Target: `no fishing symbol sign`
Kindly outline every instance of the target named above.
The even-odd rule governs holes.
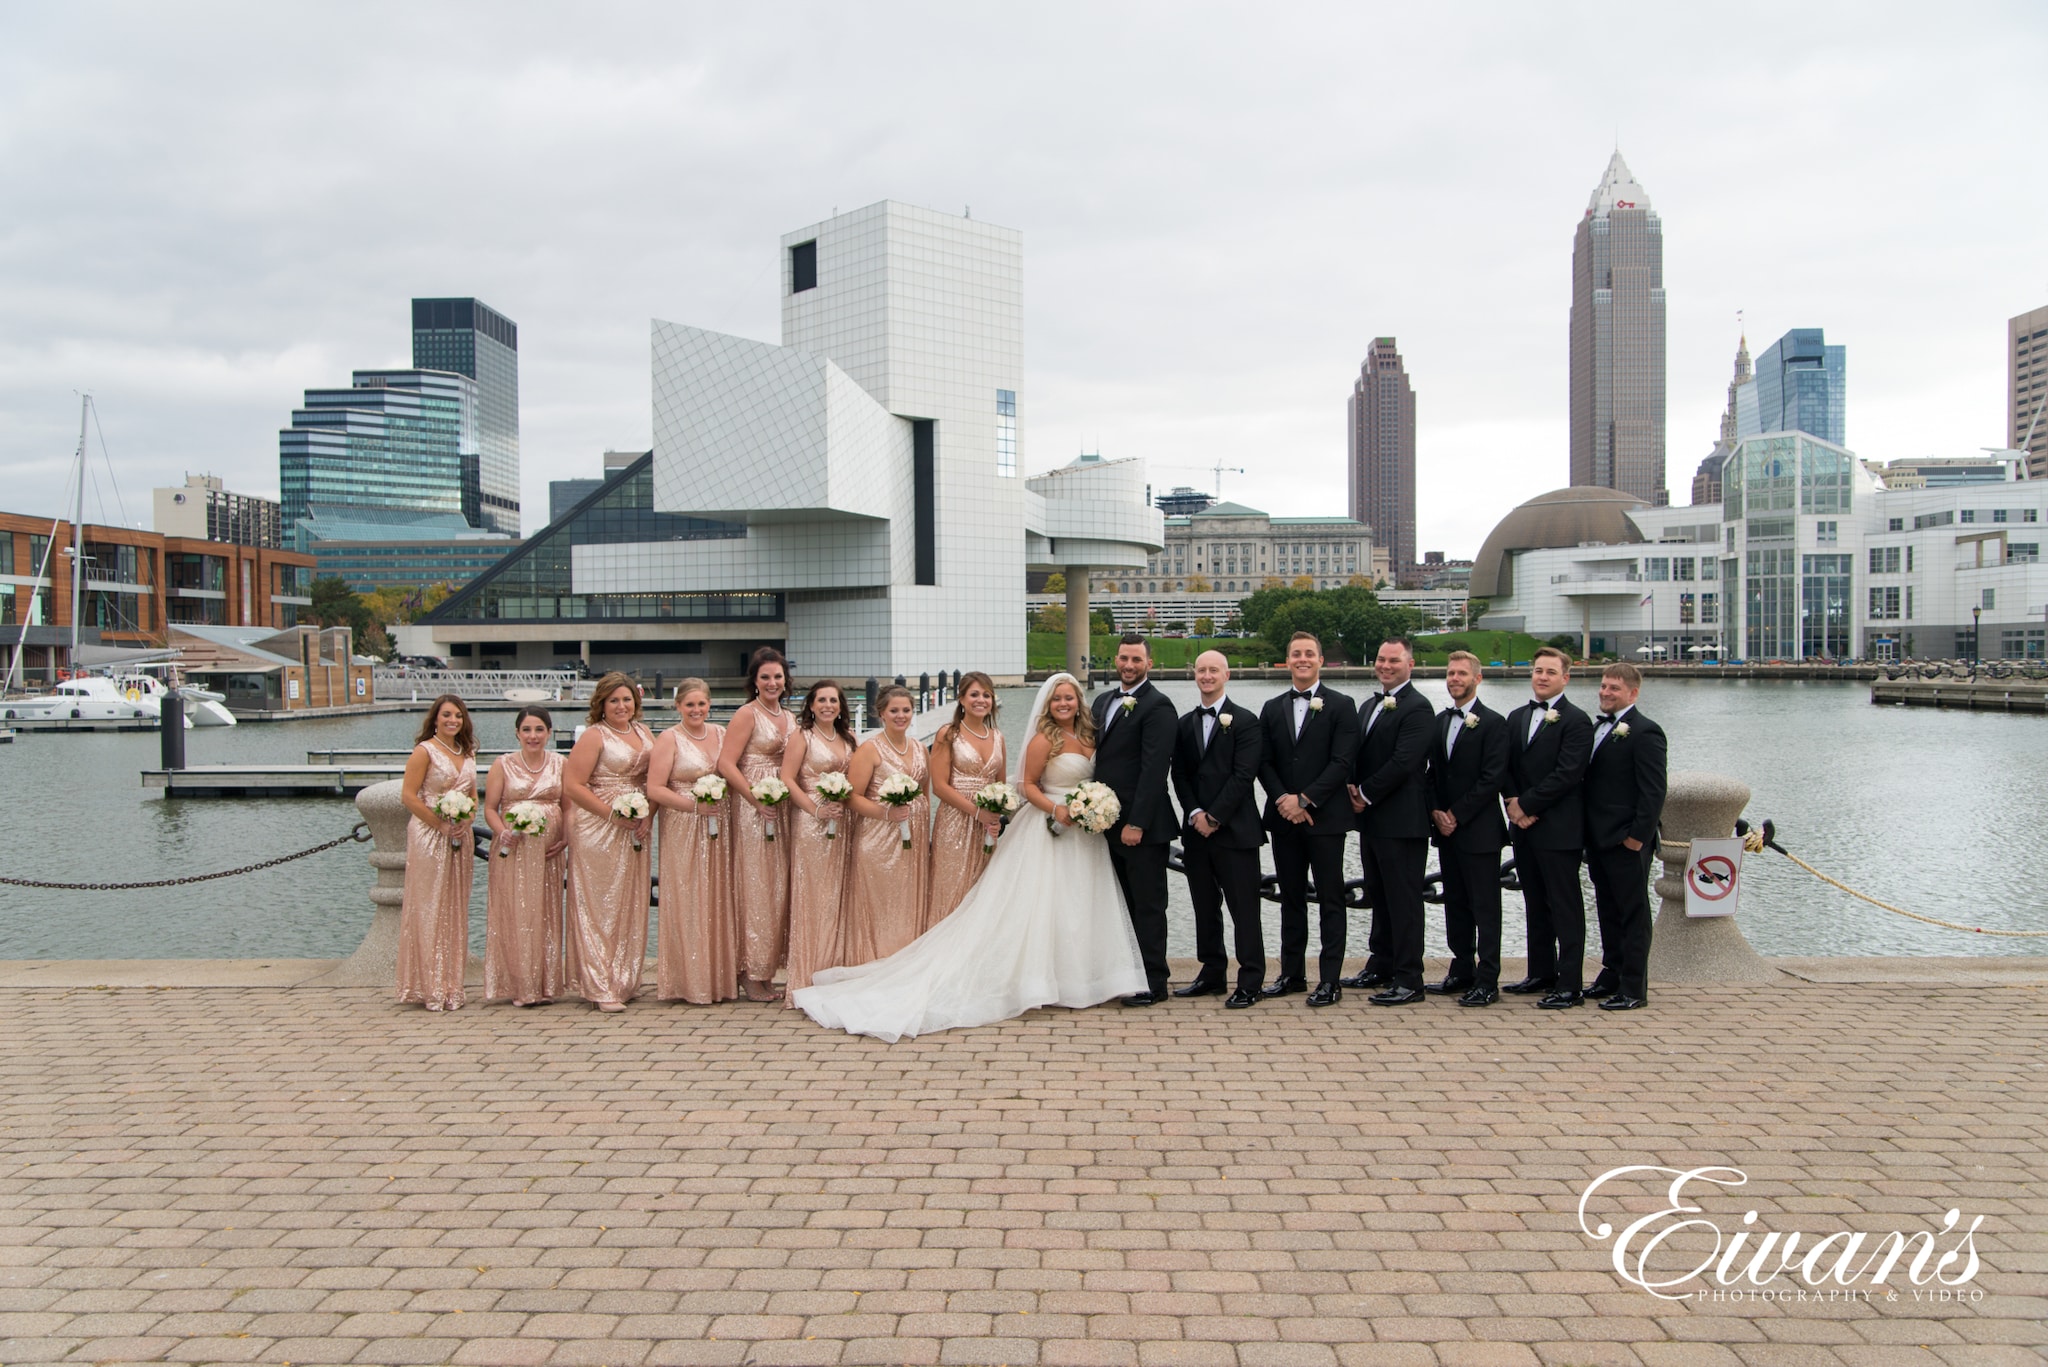
[[[1689,917],[1715,917],[1735,914],[1739,900],[1740,871],[1744,852],[1741,838],[1697,839],[1691,842],[1686,871],[1686,912]]]

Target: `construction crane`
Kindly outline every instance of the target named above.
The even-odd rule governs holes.
[[[1241,467],[1230,467],[1220,462],[1212,467],[1164,466],[1160,469],[1186,472],[1188,471],[1212,473],[1215,481],[1215,495],[1220,499],[1222,490],[1221,485],[1222,476],[1226,473],[1236,473],[1241,475],[1247,472]]]

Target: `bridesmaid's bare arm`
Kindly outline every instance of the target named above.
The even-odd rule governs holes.
[[[463,824],[443,819],[420,795],[431,761],[425,747],[429,742],[423,742],[414,747],[404,770],[402,799],[409,812],[432,828],[439,829],[451,839],[459,839],[466,829]]]
[[[502,757],[491,766],[486,784],[482,813],[491,832],[494,846],[501,842],[516,843],[517,833],[506,826],[502,814],[505,784],[505,766],[511,759],[510,755]]]
[[[598,799],[589,786],[603,743],[599,726],[590,726],[577,740],[564,764],[563,777],[563,791],[569,802],[594,814],[609,818],[612,814],[610,806]]]
[[[1021,767],[1018,787],[1020,793],[1030,804],[1051,815],[1063,825],[1072,825],[1066,805],[1053,801],[1040,786],[1044,771],[1051,757],[1050,741],[1044,735],[1034,735],[1028,744]]]
[[[686,792],[678,792],[668,783],[678,757],[678,749],[682,741],[680,727],[671,727],[655,738],[650,757],[647,791],[648,800],[656,806],[692,813],[696,807],[695,799]]]
[[[754,732],[756,717],[755,705],[750,702],[738,709],[727,729],[716,767],[719,774],[727,780],[730,795],[762,810],[751,794],[752,783],[744,775],[739,763]]]
[[[849,765],[848,776],[852,788],[849,803],[855,813],[870,819],[884,819],[891,813],[888,805],[865,796],[879,761],[879,755],[876,749],[877,741],[871,740],[857,747]]]

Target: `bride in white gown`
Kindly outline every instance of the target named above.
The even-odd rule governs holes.
[[[1032,806],[1011,821],[981,878],[951,915],[895,954],[867,964],[823,970],[791,1000],[820,1024],[887,1040],[1001,1021],[1043,1005],[1086,1007],[1148,988],[1137,941],[1103,839],[1069,823],[1062,799],[1094,774],[1094,729],[1075,678],[1062,672],[1046,682],[1034,704],[1018,789]],[[1058,836],[1048,829],[1047,817],[1061,825]]]

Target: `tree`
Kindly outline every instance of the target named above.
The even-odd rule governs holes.
[[[1205,577],[1198,574],[1191,577],[1187,580],[1187,591],[1191,593],[1209,593],[1214,591],[1212,583]]]
[[[341,625],[354,625],[359,617],[367,618],[365,605],[340,576],[323,576],[313,580],[309,593],[311,601],[308,613],[322,627]]]
[[[1295,576],[1288,587],[1299,590],[1313,590],[1315,586],[1314,578],[1306,574]]]
[[[1050,594],[1066,593],[1068,587],[1066,577],[1062,572],[1052,572],[1046,579],[1043,591]]]
[[[1283,582],[1279,577],[1268,575],[1263,578],[1260,587],[1263,589],[1272,589],[1284,587]]]
[[[1112,615],[1107,609],[1099,609],[1091,612],[1090,622],[1092,635],[1100,636],[1115,634],[1116,630]]]
[[[1296,631],[1309,631],[1323,643],[1325,656],[1336,660],[1366,660],[1372,658],[1381,642],[1391,635],[1417,635],[1424,619],[1415,609],[1390,607],[1380,604],[1371,589],[1348,587],[1319,591],[1293,588],[1262,590],[1247,597],[1240,606],[1246,625],[1266,642],[1274,659],[1283,658],[1287,642]]]
[[[1348,578],[1345,586],[1356,588],[1369,588],[1373,585],[1368,577],[1359,573],[1353,573]]]
[[[1035,614],[1034,629],[1041,632],[1060,634],[1064,634],[1067,628],[1067,610],[1064,605],[1054,604],[1043,607]]]
[[[1197,618],[1194,623],[1194,634],[1198,637],[1213,637],[1215,633],[1215,624],[1213,618],[1205,615]]]

